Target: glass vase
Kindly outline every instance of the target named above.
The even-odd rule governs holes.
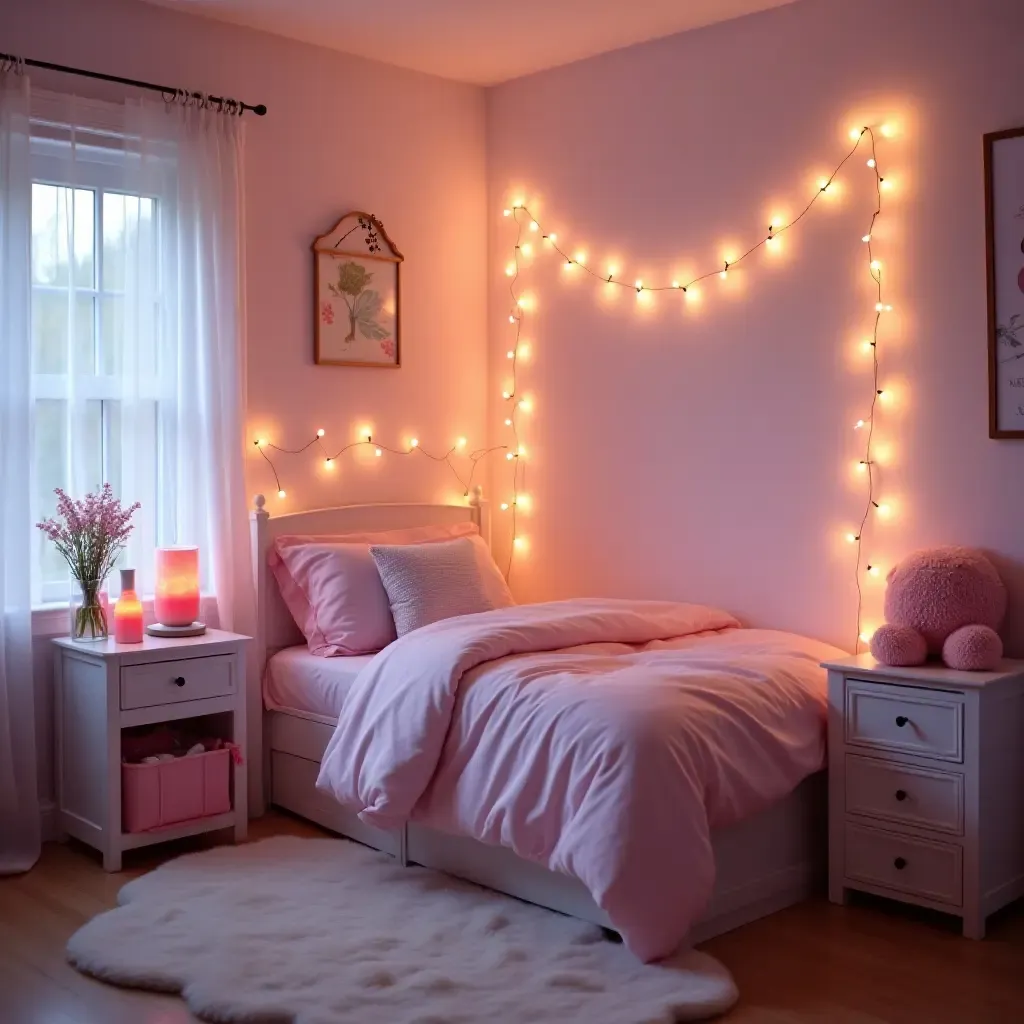
[[[84,643],[104,641],[109,636],[107,602],[102,580],[74,581],[70,604],[72,640]]]

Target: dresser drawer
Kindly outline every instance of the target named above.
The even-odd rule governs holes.
[[[847,813],[879,818],[949,833],[958,836],[963,834],[963,777],[958,774],[927,769],[848,754],[845,760],[845,807]]]
[[[860,881],[909,895],[916,895],[933,901],[958,907],[962,905],[962,856],[960,846],[891,833],[848,823],[845,829],[845,875],[850,882]]]
[[[857,680],[848,680],[846,686],[845,740],[848,744],[906,753],[959,762],[963,761],[963,704],[954,698],[928,691],[878,684]]]
[[[123,666],[120,675],[120,705],[123,710],[147,707],[234,694],[238,684],[233,671],[233,659],[227,655],[212,657]]]

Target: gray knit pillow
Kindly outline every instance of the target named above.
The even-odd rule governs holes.
[[[442,619],[510,606],[515,602],[483,539],[479,535],[448,541],[413,545],[371,546],[370,551],[388,597],[398,636]]]

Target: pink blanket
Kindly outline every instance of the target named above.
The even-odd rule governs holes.
[[[705,908],[714,884],[710,831],[756,812],[784,796],[824,762],[825,677],[817,662],[838,653],[834,648],[786,633],[741,629],[729,614],[698,605],[584,599],[514,607],[446,620],[408,634],[378,655],[356,680],[324,758],[317,784],[378,828],[398,827],[413,817],[435,827],[499,845],[582,881],[637,956],[650,961],[672,953]]]

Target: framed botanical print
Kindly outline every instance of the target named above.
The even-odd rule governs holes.
[[[316,364],[398,368],[401,360],[400,269],[403,258],[380,222],[372,215],[356,211],[344,215],[331,230],[314,241],[314,354]]]
[[[990,438],[1024,438],[1024,131],[1024,127],[984,135],[984,157],[986,185],[987,270],[988,279]]]

